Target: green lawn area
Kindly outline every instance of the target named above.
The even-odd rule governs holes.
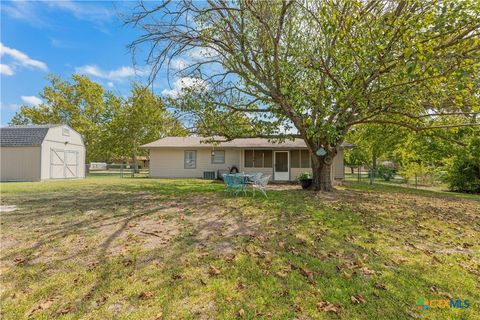
[[[233,197],[223,194],[223,184],[200,180],[121,179],[117,177],[96,177],[83,180],[34,183],[5,183],[1,185],[2,205],[17,205],[17,211],[1,212],[1,319],[39,318],[43,319],[302,319],[480,319],[480,196],[460,196],[452,193],[417,190],[393,186],[348,183],[333,193],[317,195],[288,186],[277,186],[268,192],[269,198]],[[470,309],[441,308],[422,310],[415,304],[420,299],[469,299]]]

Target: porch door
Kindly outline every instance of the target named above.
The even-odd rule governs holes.
[[[281,181],[288,181],[289,179],[289,152],[287,151],[275,151],[274,154],[274,180]]]

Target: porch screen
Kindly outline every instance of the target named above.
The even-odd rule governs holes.
[[[291,168],[310,168],[310,155],[308,151],[309,150],[291,150],[290,153]]]
[[[244,151],[245,161],[245,167],[248,168],[271,168],[272,166],[272,151],[270,150],[246,150]]]

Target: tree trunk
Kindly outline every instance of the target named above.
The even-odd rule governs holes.
[[[132,172],[135,173],[139,173],[138,168],[136,155],[133,155],[132,158]]]
[[[333,160],[333,156],[320,157],[314,154],[312,157],[312,184],[311,188],[316,191],[324,191],[329,192],[334,190],[332,183],[331,171],[331,167]]]

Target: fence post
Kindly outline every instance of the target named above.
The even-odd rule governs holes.
[[[415,188],[418,188],[418,184],[417,173],[415,173]]]
[[[361,171],[361,167],[360,164],[357,168],[357,178],[359,183],[361,180],[361,174],[360,169]]]

